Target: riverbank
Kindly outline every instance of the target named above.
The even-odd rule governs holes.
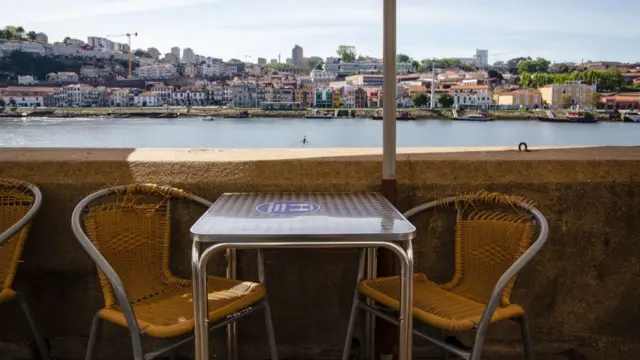
[[[189,109],[184,107],[146,107],[143,108],[19,108],[14,111],[7,111],[0,113],[0,117],[18,117],[23,116],[36,117],[70,118],[87,117],[155,117],[171,113],[178,117],[217,117],[232,116],[239,111],[247,111],[252,118],[293,118],[298,119],[303,118],[310,113],[310,109],[282,111],[274,110],[265,110],[257,108],[237,109],[206,107],[193,107]],[[495,119],[515,121],[520,120],[536,120],[547,115],[540,111],[514,110],[491,110],[487,112]],[[428,119],[443,120],[452,120],[454,117],[451,109],[398,109],[398,111],[405,111],[420,120]],[[349,112],[355,118],[369,118],[382,110],[380,109],[320,109],[332,113],[336,110],[340,110],[345,113]],[[614,121],[605,114],[593,113],[593,115],[601,121]],[[564,116],[564,111],[555,111],[556,116]]]

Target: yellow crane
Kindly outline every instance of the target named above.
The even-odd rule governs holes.
[[[131,33],[120,34],[114,35],[109,35],[105,36],[108,38],[119,37],[127,37],[128,39],[128,47],[129,45],[128,54],[128,77],[131,78],[132,76],[132,53],[133,51],[131,45],[131,38],[132,36],[137,37],[138,33],[137,32],[133,32]]]

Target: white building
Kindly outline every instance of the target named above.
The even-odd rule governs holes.
[[[340,59],[331,57],[326,59],[325,64],[325,71],[331,73],[348,76],[360,73],[382,73],[383,69],[383,61],[368,61],[342,62]],[[406,74],[413,71],[413,67],[411,63],[396,63],[396,74]]]
[[[19,41],[8,41],[1,45],[0,44],[0,49],[1,49],[7,52],[19,51],[32,54],[45,55],[45,46],[42,44],[37,42]]]
[[[165,53],[163,60],[168,63],[172,64],[176,64],[179,63],[180,58],[176,56],[172,53],[167,53],[166,55]]]
[[[489,67],[489,51],[487,50],[480,49],[476,49],[476,53],[475,57],[476,61],[476,64],[478,67],[485,68]]]
[[[177,72],[175,67],[171,64],[153,64],[155,65],[142,66],[136,69],[136,72],[139,77],[143,79],[169,79],[177,77]]]
[[[36,35],[35,40],[42,43],[47,44],[48,42],[48,37],[45,33],[39,32],[41,33],[36,33]]]
[[[18,84],[21,85],[30,85],[37,84],[38,82],[33,76],[29,75],[24,75],[26,76],[18,76]]]
[[[83,84],[72,84],[59,89],[53,94],[55,106],[79,106],[83,107],[96,106],[105,106],[108,100],[107,89],[103,87],[95,88],[91,86]]]
[[[153,87],[150,89],[151,93],[157,96],[162,105],[171,104],[170,102],[172,99],[172,95],[174,90],[174,86],[157,85]]]
[[[44,97],[41,93],[25,92],[7,92],[9,93],[0,92],[0,99],[3,100],[7,107],[40,107],[44,106]]]
[[[109,105],[117,107],[129,107],[133,106],[133,93],[128,89],[111,89],[111,92],[109,94]]]
[[[185,48],[183,51],[182,62],[188,64],[194,64],[196,61],[196,57],[195,52],[190,48]]]
[[[136,107],[151,107],[162,106],[157,96],[150,92],[143,92],[138,95],[133,97],[133,105]]]
[[[47,80],[56,82],[61,83],[65,82],[70,83],[77,83],[79,80],[79,75],[73,72],[59,72],[57,73],[51,73],[47,74]]]
[[[256,84],[248,83],[236,83],[231,86],[231,91],[232,97],[231,101],[233,107],[258,107],[257,88]]]
[[[490,105],[493,103],[492,99],[492,95],[488,85],[477,85],[473,86],[461,85],[451,86],[451,92],[454,99],[454,107],[465,106],[477,106]]]
[[[71,39],[67,39],[65,43],[66,45],[81,46],[85,44],[82,40],[76,39],[69,38]]]

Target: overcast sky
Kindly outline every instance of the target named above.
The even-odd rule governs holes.
[[[0,25],[22,25],[25,29],[46,32],[51,42],[60,41],[66,36],[86,40],[86,36],[102,36],[136,31],[140,34],[133,42],[133,48],[157,47],[164,54],[173,46],[190,47],[198,54],[215,57],[244,59],[247,55],[255,62],[258,57],[275,58],[281,53],[283,60],[291,55],[291,50],[296,43],[304,48],[304,56],[334,56],[336,48],[341,44],[355,45],[359,54],[382,57],[382,0],[326,0],[320,1],[298,0],[106,0],[23,0],[4,3],[0,12]],[[640,29],[638,25],[639,0],[621,0],[614,4],[599,0],[538,0],[534,1],[480,0],[435,1],[431,0],[398,0],[398,51],[419,59],[434,57],[471,57],[477,48],[490,50],[490,62],[520,56],[545,57],[553,61],[610,60],[640,62]]]

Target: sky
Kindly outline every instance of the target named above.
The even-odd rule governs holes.
[[[227,59],[234,58],[256,62],[258,57],[272,59],[281,54],[283,61],[290,56],[292,48],[297,44],[303,47],[305,56],[335,56],[337,47],[342,44],[356,46],[358,54],[382,57],[382,14],[383,0],[241,0],[24,0],[6,2],[0,12],[0,26],[13,25],[48,34],[50,42],[59,41],[68,36],[86,41],[87,36],[102,36],[138,32],[132,43],[133,49],[155,47],[165,54],[174,46],[192,48],[197,54]],[[544,57],[554,62],[592,60],[603,60],[633,62],[640,61],[640,28],[637,24],[640,0],[620,0],[614,4],[599,0],[460,0],[454,1],[412,0],[397,0],[397,51],[417,59],[451,57],[472,57],[476,49],[488,49],[490,63],[520,56]],[[114,41],[126,42],[126,38],[114,37]]]

